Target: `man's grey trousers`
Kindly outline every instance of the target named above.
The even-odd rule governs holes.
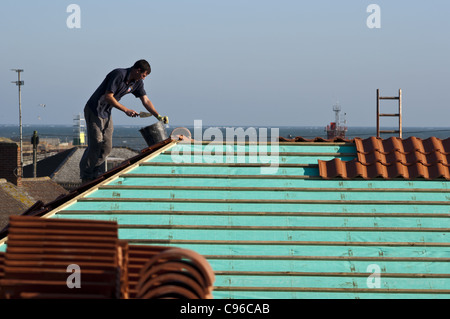
[[[110,115],[108,118],[104,119],[94,114],[90,108],[86,106],[84,110],[87,132],[87,139],[88,145],[80,161],[80,178],[83,180],[89,180],[97,178],[100,174],[104,173],[104,163],[107,157],[110,153],[112,149],[113,123]]]

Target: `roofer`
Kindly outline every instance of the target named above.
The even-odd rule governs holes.
[[[84,183],[94,179],[104,172],[102,165],[112,149],[113,121],[112,123],[111,112],[113,107],[123,111],[128,117],[135,117],[139,115],[135,110],[130,109],[119,103],[119,100],[126,94],[131,93],[137,98],[139,98],[146,109],[159,120],[168,123],[168,117],[159,114],[146,94],[143,81],[151,72],[150,64],[145,60],[139,60],[130,68],[117,68],[110,72],[89,99],[84,109],[85,121],[86,121],[88,146],[84,153],[80,162],[80,177]]]

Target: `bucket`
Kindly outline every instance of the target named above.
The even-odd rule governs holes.
[[[156,144],[167,139],[168,137],[164,124],[160,121],[158,121],[158,122],[149,126],[142,128],[139,130],[141,134],[145,140],[148,146],[151,146]]]

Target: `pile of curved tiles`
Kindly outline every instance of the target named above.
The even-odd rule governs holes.
[[[201,299],[212,298],[212,288],[214,280],[214,273],[205,258],[190,250],[157,246],[136,247],[118,239],[118,226],[116,222],[104,221],[62,219],[57,218],[49,219],[25,216],[10,216],[8,243],[6,253],[0,253],[0,298],[13,299],[44,298],[53,299],[103,299],[154,298]],[[137,259],[132,256],[133,251],[147,251],[146,258]],[[78,270],[78,287],[76,282]]]
[[[408,179],[450,179],[450,138],[443,140],[433,137],[424,140],[415,137],[411,137],[404,139],[393,137],[386,139],[372,137],[367,139],[355,138],[354,140],[357,152],[357,158],[351,161],[343,161],[339,159],[335,159],[328,161],[319,160],[319,168],[320,176],[324,178],[337,178],[350,179],[355,178],[372,179],[376,178],[387,179],[399,178]]]
[[[137,285],[137,299],[167,298],[188,299],[212,299],[212,286],[214,282],[214,274],[209,264],[202,256],[193,251],[176,248],[172,248],[164,251],[156,255],[145,263],[140,272],[140,278]]]

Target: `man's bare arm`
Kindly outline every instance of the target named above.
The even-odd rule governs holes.
[[[141,96],[140,98],[143,105],[151,114],[157,118],[158,118],[159,114],[156,110],[156,109],[153,104],[150,100],[147,95],[143,95],[145,96]]]
[[[139,114],[135,111],[126,107],[118,102],[114,97],[114,96],[113,92],[107,92],[105,95],[105,99],[107,103],[116,108],[122,111],[127,115],[131,117],[134,117],[138,115]]]

